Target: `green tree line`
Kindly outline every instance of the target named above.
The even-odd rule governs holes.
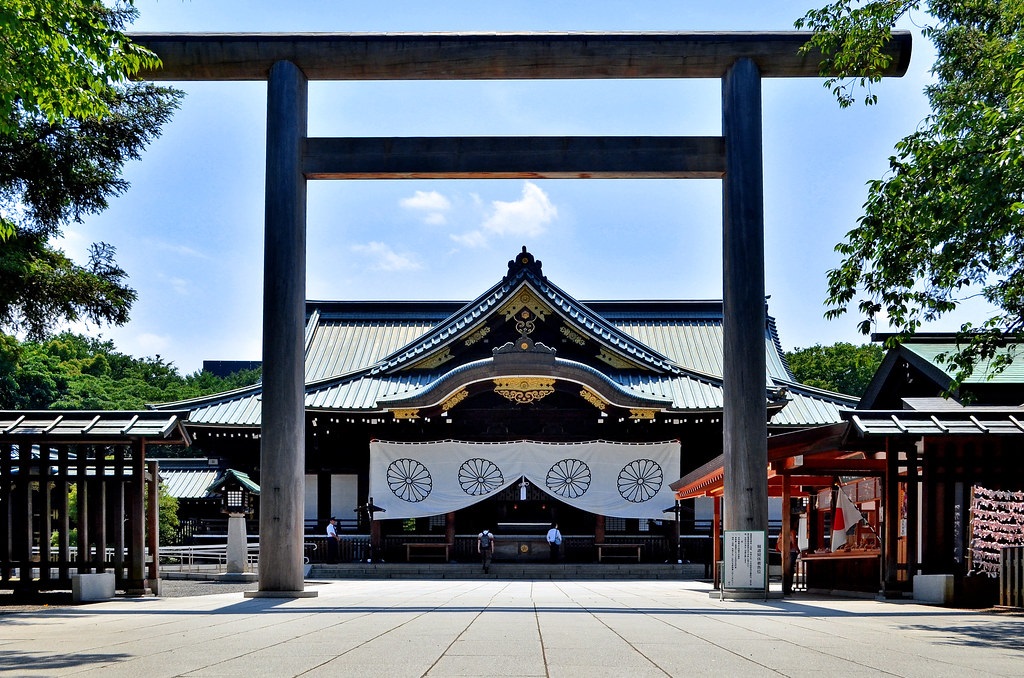
[[[47,339],[21,341],[9,335],[0,334],[0,409],[140,409],[151,403],[176,401],[229,390],[255,383],[260,379],[260,369],[241,371],[223,378],[201,371],[183,376],[176,367],[158,356],[138,358],[117,351],[112,341],[65,332]]]
[[[866,344],[858,346],[845,342],[839,342],[829,346],[816,345],[805,348],[798,348],[786,354],[787,361],[797,381],[807,385],[853,396],[862,396],[884,358],[885,350],[878,344]]]

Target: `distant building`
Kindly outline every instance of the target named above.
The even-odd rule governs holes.
[[[202,371],[209,372],[218,377],[225,378],[240,371],[257,369],[262,366],[262,361],[226,360],[204,360],[203,363]]]

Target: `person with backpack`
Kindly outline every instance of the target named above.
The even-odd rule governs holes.
[[[488,573],[492,558],[494,543],[494,536],[489,530],[485,529],[478,535],[478,552],[481,556],[481,560],[484,574]]]
[[[560,548],[562,541],[562,536],[557,523],[552,523],[546,537],[550,552],[550,561],[553,563],[558,561],[559,557]]]

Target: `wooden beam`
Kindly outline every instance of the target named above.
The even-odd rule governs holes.
[[[163,67],[139,74],[145,80],[176,81],[267,80],[273,63],[286,60],[298,66],[309,80],[474,80],[670,78],[720,78],[739,59],[752,59],[762,77],[819,77],[820,54],[816,50],[805,56],[798,52],[813,34],[805,31],[770,32],[455,33],[128,33],[132,40],[158,54]],[[911,33],[897,30],[885,50],[893,57],[891,65],[881,73],[885,76],[901,76],[906,72],[911,56]]]
[[[724,140],[719,137],[400,137],[396,138],[310,138],[305,141],[303,171],[307,179],[367,179],[538,178],[549,179],[572,178],[678,178],[719,179],[725,172]]]
[[[886,472],[886,461],[882,459],[818,459],[805,457],[803,463],[786,470],[795,470],[799,472],[810,471],[826,472],[835,474],[846,473],[866,473],[872,475],[879,475]]]

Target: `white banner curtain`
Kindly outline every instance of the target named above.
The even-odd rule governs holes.
[[[668,484],[678,478],[680,466],[680,445],[678,441],[651,443],[623,443],[600,441],[561,444],[526,441],[483,443],[448,441],[410,443],[373,441],[370,446],[370,495],[376,505],[386,510],[377,519],[416,518],[442,514],[472,505],[526,478],[531,483],[557,499],[585,511],[610,517],[664,519],[664,509],[674,506],[674,494]]]

